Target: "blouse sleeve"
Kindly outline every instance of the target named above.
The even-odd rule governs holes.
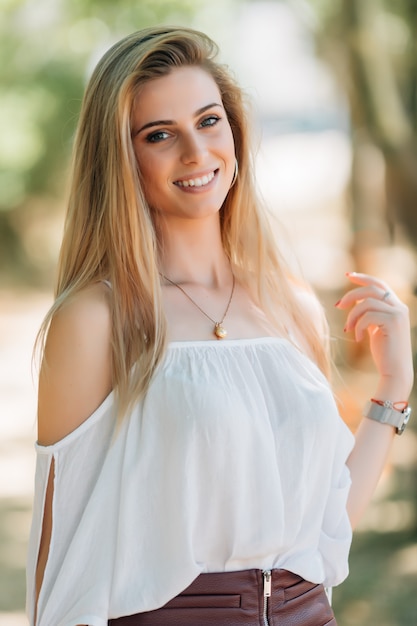
[[[55,626],[59,621],[52,616],[57,608],[51,600],[52,591],[62,576],[63,565],[66,560],[69,547],[83,519],[88,501],[91,496],[110,446],[115,423],[112,394],[110,394],[98,409],[79,427],[65,438],[51,446],[34,445],[37,453],[32,522],[28,550],[26,577],[26,611],[31,626],[35,624],[36,578],[37,563],[41,539],[47,486],[50,472],[53,467],[52,528],[48,556],[38,600],[36,625]],[[94,621],[74,621],[74,624],[85,623],[94,624]],[[89,537],[85,536],[85,550],[87,550]],[[78,572],[77,577],[82,578],[82,572]],[[70,620],[65,624],[72,624]]]
[[[345,423],[340,419],[339,435],[334,455],[332,471],[332,479],[327,503],[324,512],[322,530],[320,536],[319,547],[323,560],[326,573],[325,586],[332,587],[342,582],[348,576],[348,556],[352,539],[352,530],[346,507],[347,500],[351,483],[350,473],[346,463],[348,457],[354,445],[354,439],[353,435]]]
[[[36,570],[42,529],[46,490],[54,452],[50,451],[45,454],[38,454],[36,461],[35,484],[35,496],[33,504],[32,523],[29,541],[26,574],[26,610],[30,625],[34,624],[35,602],[36,588],[35,590]]]

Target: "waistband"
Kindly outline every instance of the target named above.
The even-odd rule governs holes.
[[[264,570],[251,569],[231,572],[205,573],[200,575],[182,592],[159,609],[109,620],[109,626],[225,626],[308,626],[337,626],[323,586],[306,581],[298,575],[283,569]]]

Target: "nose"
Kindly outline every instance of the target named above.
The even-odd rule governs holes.
[[[207,151],[206,143],[202,135],[195,131],[192,131],[182,136],[181,147],[181,159],[184,164],[197,163],[201,163]]]

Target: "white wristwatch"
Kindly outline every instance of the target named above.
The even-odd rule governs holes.
[[[364,411],[364,416],[368,418],[384,424],[388,424],[396,428],[396,432],[399,436],[402,434],[409,420],[412,411],[411,407],[407,406],[402,410],[395,409],[392,402],[386,401],[380,404],[375,402],[370,401],[367,404]]]

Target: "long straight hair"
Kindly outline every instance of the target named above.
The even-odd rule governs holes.
[[[217,84],[233,134],[239,171],[236,182],[229,191],[220,212],[222,240],[237,280],[244,285],[277,329],[283,330],[283,319],[289,320],[323,372],[328,373],[327,350],[321,329],[307,316],[297,296],[294,282],[278,250],[255,186],[246,104],[242,93],[226,67],[216,61],[217,47],[205,34],[191,29],[159,26],[134,33],[114,45],[99,62],[86,88],[74,145],[70,194],[59,261],[54,303],[41,326],[40,337],[45,340],[49,323],[68,298],[92,283],[107,279],[111,284],[112,336],[112,365],[113,381],[119,404],[119,415],[123,415],[146,392],[156,368],[163,358],[167,341],[166,319],[163,311],[158,259],[159,241],[151,210],[146,200],[132,145],[132,113],[137,93],[145,82],[169,74],[175,67],[198,66],[208,72]]]

